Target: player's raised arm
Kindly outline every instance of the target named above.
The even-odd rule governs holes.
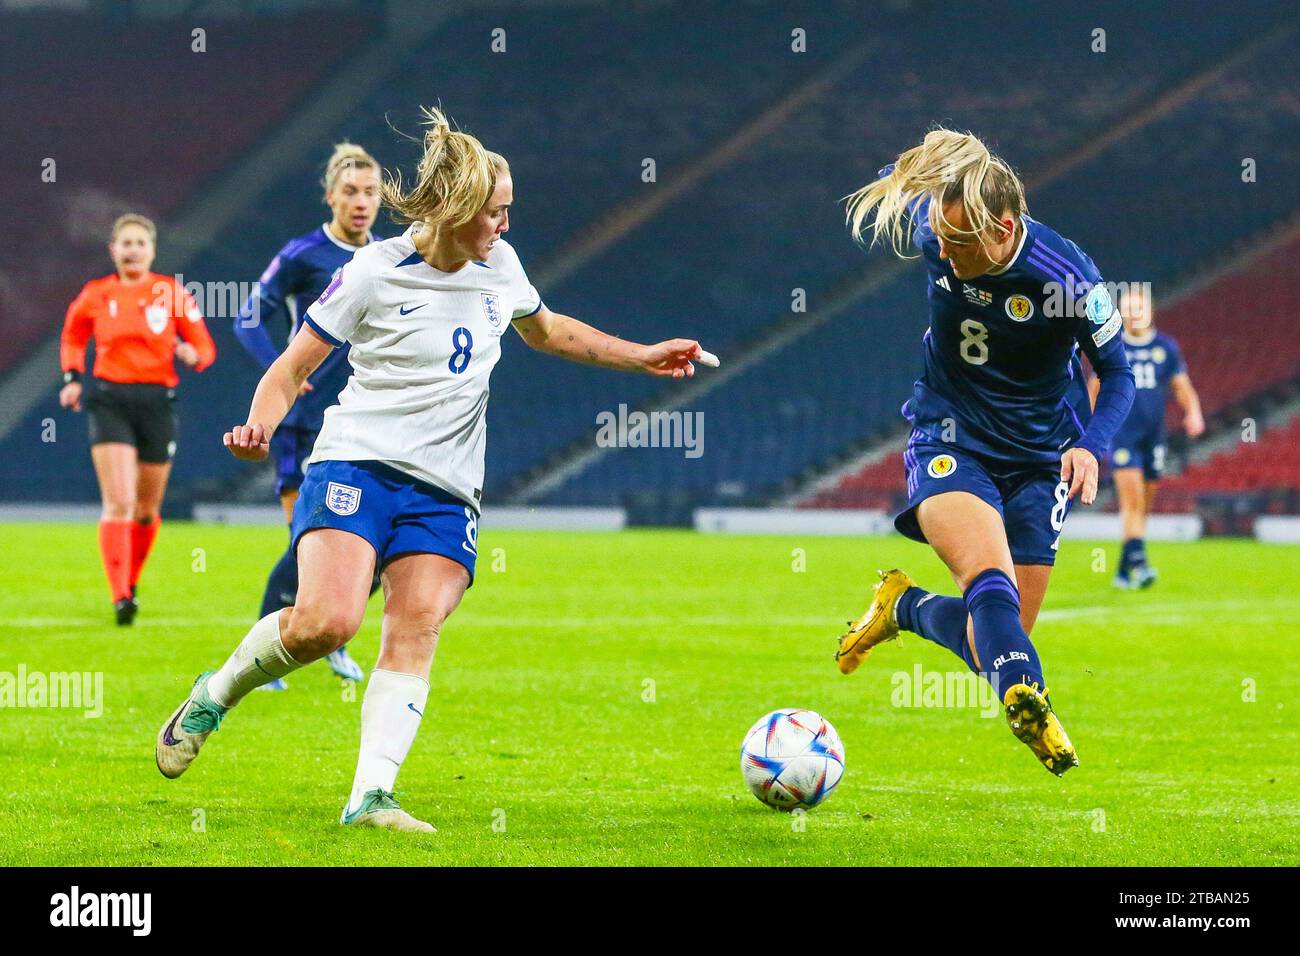
[[[700,358],[703,352],[697,340],[671,339],[652,345],[640,345],[605,333],[573,317],[553,312],[542,304],[535,313],[513,321],[514,327],[529,346],[539,351],[574,361],[618,370],[643,372],[658,376],[679,378],[692,376],[695,370],[691,360]]]
[[[237,426],[223,436],[223,442],[235,457],[245,460],[260,461],[268,455],[270,438],[298,397],[302,385],[327,357],[334,347],[309,326],[304,327],[264,375],[257,386],[246,424]]]

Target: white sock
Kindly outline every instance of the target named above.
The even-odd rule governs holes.
[[[365,793],[376,788],[391,792],[394,788],[396,776],[415,738],[428,697],[429,685],[425,679],[416,675],[374,668],[370,675],[362,703],[360,752],[353,786],[347,809],[352,813],[358,808]]]
[[[255,623],[248,633],[222,667],[212,675],[207,685],[208,694],[218,705],[228,708],[235,706],[243,697],[257,687],[288,674],[302,666],[289,655],[281,640],[279,622],[280,611],[278,609]]]

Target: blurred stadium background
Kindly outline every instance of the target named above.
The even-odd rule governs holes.
[[[497,510],[584,506],[586,521],[745,528],[730,509],[782,509],[746,519],[773,528],[873,530],[904,495],[899,408],[920,368],[919,342],[927,322],[920,265],[862,253],[847,237],[839,201],[936,122],[978,132],[1026,176],[1031,212],[1086,248],[1108,279],[1153,282],[1160,327],[1180,340],[1210,428],[1195,444],[1173,430],[1172,475],[1157,502],[1168,535],[1259,533],[1300,540],[1300,292],[1295,265],[1300,245],[1300,9],[1287,2],[1019,4],[1007,22],[984,6],[931,2],[546,2],[443,4],[306,0],[179,3],[11,0],[0,4],[0,107],[11,163],[6,201],[14,225],[0,236],[0,476],[7,517],[95,516],[98,498],[82,418],[58,408],[58,337],[65,309],[85,281],[112,271],[104,246],[114,217],[137,210],[159,221],[158,271],[207,285],[253,282],[284,241],[327,219],[317,182],[332,143],[349,137],[387,165],[409,168],[418,153],[387,126],[415,130],[419,104],[435,103],[512,163],[517,191],[510,237],[547,304],[643,342],[690,333],[723,358],[723,368],[682,384],[620,376],[542,358],[512,337],[495,375],[489,427],[485,521]],[[260,370],[236,343],[230,324],[239,303],[202,302],[219,356],[205,375],[181,374],[181,441],[165,511],[172,517],[237,515],[236,505],[280,523],[269,469],[240,464],[220,449],[220,433],[243,418]],[[689,459],[678,449],[597,447],[597,415],[621,405],[703,413],[703,455]],[[1111,533],[1075,513],[1075,534]],[[48,158],[56,161],[55,182],[37,178]],[[792,50],[793,30],[804,30],[806,52]],[[1105,29],[1106,52],[1094,52],[1096,28]],[[377,236],[397,233],[381,214]]]

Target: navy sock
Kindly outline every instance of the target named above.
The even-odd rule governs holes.
[[[941,596],[917,587],[910,587],[900,598],[896,607],[897,620],[900,628],[917,634],[950,650],[965,660],[972,670],[976,670],[967,639],[967,627],[968,611],[962,598]]]
[[[265,590],[260,613],[262,617],[282,608],[291,606],[295,603],[298,586],[297,558],[290,547],[281,557],[270,573]]]
[[[1144,539],[1131,538],[1124,541],[1119,572],[1119,576],[1126,576],[1133,570],[1145,564],[1146,560],[1144,544]]]
[[[999,696],[1016,683],[1037,684],[1041,692],[1045,684],[1038,655],[1022,626],[1020,618],[1020,596],[1015,584],[1002,570],[990,568],[976,576],[965,591],[965,605],[973,620],[978,669],[993,685]]]

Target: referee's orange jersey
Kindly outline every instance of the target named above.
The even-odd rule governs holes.
[[[97,345],[93,376],[118,383],[154,383],[172,386],[179,384],[173,359],[178,336],[195,347],[199,358],[195,371],[205,370],[215,360],[215,346],[193,297],[171,276],[149,273],[137,283],[125,284],[116,273],[87,283],[69,307],[61,336],[61,364],[64,371],[84,372],[86,346],[92,334]]]

